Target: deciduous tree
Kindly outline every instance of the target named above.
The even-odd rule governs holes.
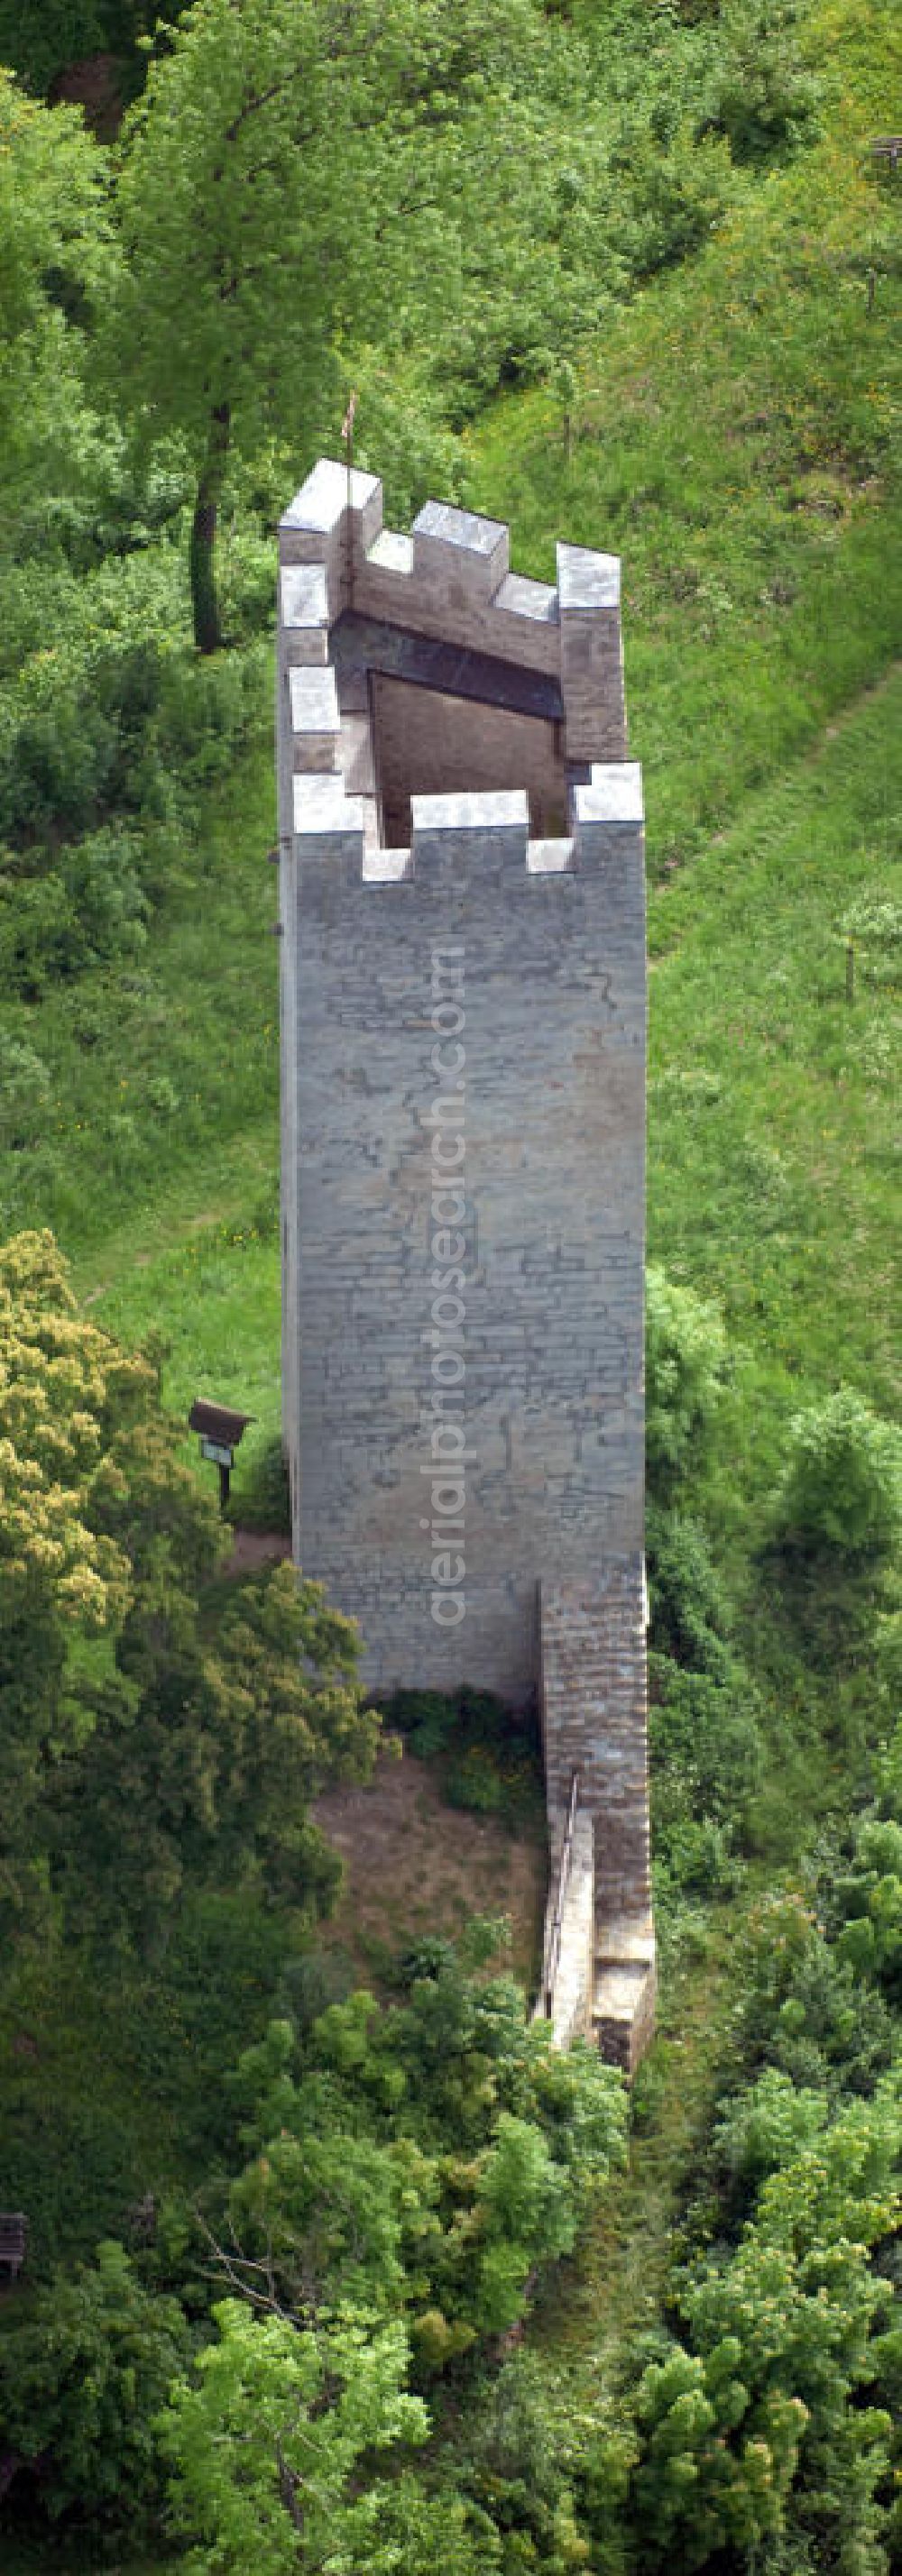
[[[0,1252],[0,1680],[5,1724],[0,1896],[18,1920],[50,1893],[118,1937],[157,1938],[183,1885],[218,1887],[239,1882],[308,1911],[329,1902],[339,1866],[308,1818],[309,1801],[329,1779],[367,1776],[379,1729],[355,1679],[356,1633],[291,1566],[278,1566],[220,1603],[216,1626],[207,1631],[203,1602],[222,1555],[223,1533],[215,1503],[180,1455],[180,1429],[161,1410],[154,1367],[79,1315],[58,1248],[49,1233],[14,1237]]]
[[[126,1616],[130,1587],[128,1560],[115,1539],[93,1526],[89,1493],[115,1418],[125,1421],[147,1403],[153,1376],[142,1360],[129,1360],[108,1336],[79,1317],[60,1256],[49,1232],[14,1237],[0,1249],[0,1688],[4,1717],[2,1830],[0,1834],[0,1898],[12,1922],[27,1916],[46,1883],[46,1830],[41,1812],[52,1767],[79,1746],[91,1721],[73,1682],[73,1659],[80,1641],[99,1634],[114,1635]]]
[[[197,2576],[243,2576],[252,2567],[262,2576],[289,2576],[289,2571],[362,2566],[387,2572],[400,2562],[379,2547],[379,2509],[386,2491],[377,2479],[362,2496],[353,2492],[354,2469],[363,2457],[422,2442],[429,2428],[425,2406],[406,2392],[407,2338],[399,2322],[373,2329],[349,2316],[321,2330],[300,2329],[281,2316],[258,2317],[235,2299],[216,2308],[218,2339],[201,2354],[195,2385],[184,2380],[174,2388],[160,2434],[174,2464],[173,2497],[177,2524],[194,2544],[186,2564]]]
[[[146,91],[125,125],[118,202],[126,264],[113,334],[116,371],[149,439],[176,433],[188,443],[196,477],[190,563],[196,642],[206,652],[222,641],[214,566],[217,517],[232,449],[251,456],[275,430],[304,454],[329,420],[333,445],[339,415],[337,349],[412,310],[448,300],[458,266],[454,120],[472,90],[511,78],[528,85],[530,50],[543,22],[530,0],[345,0],[197,0],[151,66]]]
[[[32,498],[32,479],[45,494],[53,468],[76,480],[87,424],[81,381],[84,327],[109,284],[113,252],[109,221],[106,155],[91,141],[75,108],[47,108],[27,96],[10,72],[0,68],[0,451],[3,461],[4,527],[8,533]]]
[[[175,2299],[152,2295],[141,2285],[121,2244],[112,2241],[99,2246],[96,2263],[58,2274],[37,2296],[23,2318],[10,2309],[0,2330],[0,2416],[3,2439],[24,2463],[40,2459],[42,2501],[53,2519],[75,2506],[124,2524],[137,2536],[149,2507],[162,2502],[162,2474],[154,2421],[173,2381],[186,2367],[191,2341],[183,2312]]]

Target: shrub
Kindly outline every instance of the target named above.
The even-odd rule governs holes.
[[[0,1147],[20,1151],[34,1143],[40,1136],[51,1093],[50,1075],[42,1059],[29,1044],[0,1031]]]
[[[133,813],[142,801],[138,751],[154,715],[166,666],[166,647],[158,632],[135,638],[114,621],[116,605],[102,567],[99,579],[71,586],[53,604],[56,630],[52,647],[26,650],[20,671],[3,687],[0,765],[0,828],[13,842],[29,847],[43,836],[67,839],[90,830],[117,804]],[[137,624],[144,605],[133,584],[129,606]]]
[[[647,1518],[646,1541],[651,1620],[650,1642],[657,1652],[671,1657],[678,1663],[722,1679],[730,1657],[723,1641],[729,1628],[729,1610],[725,1592],[712,1563],[705,1534],[697,1522],[650,1506]]]
[[[365,351],[356,371],[366,425],[366,447],[360,451],[360,463],[379,473],[384,481],[386,512],[392,524],[407,527],[430,492],[441,490],[452,501],[465,506],[469,498],[466,452],[462,440],[447,427],[432,365],[419,363],[403,350],[395,350],[387,359],[383,351]],[[270,593],[272,584],[271,565],[268,569]]]
[[[699,131],[725,136],[733,159],[740,164],[760,163],[774,156],[786,157],[819,139],[818,105],[820,92],[818,80],[803,64],[793,34],[797,11],[784,0],[727,0],[720,14],[717,50]]]
[[[170,1078],[165,1075],[158,1075],[150,1080],[147,1087],[147,1104],[157,1118],[165,1121],[175,1116],[179,1108],[179,1096]]]
[[[686,1671],[667,1658],[652,1654],[650,1658],[651,1689],[650,1736],[653,1770],[667,1781],[663,1804],[687,1809],[692,1815],[741,1823],[743,1808],[760,1780],[763,1755],[755,1695],[741,1665],[728,1669],[717,1683],[706,1674]]]
[[[709,1898],[734,1891],[741,1871],[732,1847],[732,1839],[728,1827],[711,1819],[683,1817],[659,1836],[659,1858],[654,1871],[656,1885],[665,1888],[667,1884],[685,1894]]]
[[[742,1661],[727,1642],[728,1608],[700,1526],[652,1505],[648,1521],[650,1604],[650,1738],[654,1831],[658,1857],[675,1886],[712,1892],[735,1879],[732,1840],[741,1830],[750,1799],[761,1781],[763,1758],[757,1695]]]
[[[847,909],[839,925],[839,936],[845,943],[853,943],[862,953],[865,978],[873,985],[899,983],[902,967],[902,906],[890,892],[871,889]]]
[[[726,1367],[726,1337],[719,1309],[689,1288],[676,1285],[652,1264],[646,1274],[646,1461],[651,1494],[659,1502],[667,1501],[679,1476],[702,1457],[722,1394]]]
[[[838,1953],[861,1979],[874,1977],[896,2002],[902,1993],[902,1826],[894,1820],[866,1817],[857,1828],[855,1846],[856,1873],[837,1883],[836,1898],[848,1917],[837,1943]]]
[[[714,137],[693,150],[691,134],[685,126],[675,136],[670,150],[662,151],[651,128],[626,130],[611,162],[618,181],[618,212],[613,225],[618,247],[635,276],[643,279],[696,253],[724,213],[732,191],[729,154],[724,140]]]
[[[902,1816],[902,1718],[895,1725],[887,1743],[881,1747],[876,1766],[878,1793],[881,1811],[898,1818]],[[895,1693],[894,1708],[902,1698],[902,1613],[896,1612],[892,1618],[877,1624],[887,1633],[878,1640],[885,1662],[886,1674],[890,1687]]]
[[[779,1546],[788,1557],[827,1561],[850,1570],[878,1563],[892,1552],[902,1521],[902,1436],[849,1388],[841,1388],[822,1404],[796,1416],[791,1423],[788,1457],[772,1503],[773,1530]]]
[[[416,1758],[427,1760],[447,1750],[454,1736],[458,1723],[457,1703],[452,1696],[430,1690],[398,1689],[385,1703],[383,1712],[386,1725],[404,1736]]]
[[[894,2053],[894,2027],[880,1989],[865,1983],[825,1937],[798,1893],[778,1892],[754,1918],[747,1951],[740,2012],[734,2032],[737,2062],[750,2070],[769,2063],[788,2077],[796,2088],[826,2090],[832,2102],[848,2093],[868,2096]]]
[[[495,1694],[464,1684],[456,1693],[446,1694],[430,1690],[398,1689],[385,1701],[383,1713],[386,1725],[404,1736],[416,1758],[427,1760],[452,1750],[462,1755],[474,1748],[496,1748],[522,1760],[539,1743],[534,1715],[514,1714]],[[468,1804],[466,1796],[456,1803]]]
[[[26,2211],[29,2223],[28,2267],[30,2284],[45,2284],[57,2263],[63,2265],[73,2246],[88,2248],[102,2234],[122,2230],[128,2208],[147,2185],[141,2149],[96,2093],[93,2100],[74,2098],[40,2068],[28,2069],[14,2085],[6,2085],[3,2107],[3,2183],[6,2207]]]
[[[117,744],[116,725],[89,693],[61,685],[49,701],[26,712],[8,742],[0,772],[0,828],[15,840],[55,830],[72,833],[85,830],[95,818],[99,804],[110,787]]]
[[[49,977],[56,973],[59,956],[66,953],[77,926],[61,880],[54,870],[45,875],[22,882],[12,873],[0,873],[0,975],[5,989],[32,1003],[41,998]]]
[[[145,943],[144,919],[149,908],[139,880],[139,852],[134,836],[107,827],[61,855],[60,864],[66,891],[79,919],[83,944],[83,963],[136,954]]]
[[[458,1808],[484,1814],[497,1814],[505,1804],[505,1780],[490,1750],[483,1746],[473,1746],[449,1769],[445,1783],[445,1792],[450,1804]]]
[[[237,748],[256,727],[269,720],[270,661],[268,644],[260,640],[226,655],[198,660],[181,657],[164,666],[149,732],[154,752],[165,770],[172,769],[194,788],[229,771]]]
[[[798,2154],[817,2142],[829,2119],[826,2093],[797,2085],[776,2067],[767,2067],[747,2091],[723,2105],[712,2137],[712,2156],[721,2172],[724,2198],[728,2201],[735,2231],[736,2216],[747,2216],[750,2203],[766,2177],[792,2162]]]
[[[573,2425],[571,2393],[553,2375],[547,2351],[540,2357],[520,2349],[506,2359],[497,2375],[478,2384],[468,2426],[470,2454],[466,2469],[467,2480],[480,2504],[490,2510],[506,2535],[508,2553],[503,2563],[513,2569],[576,2570],[588,2563],[586,2547],[574,2523],[571,2483],[577,2459],[581,2465],[588,2424]]]
[[[135,837],[109,828],[58,851],[50,868],[42,852],[28,854],[36,872],[22,879],[22,862],[0,873],[0,977],[8,989],[30,1002],[39,1000],[50,982],[75,976],[95,964],[136,955],[146,938],[144,923],[150,907],[139,878]]]
[[[189,2338],[183,2313],[174,2299],[153,2297],[137,2281],[122,2245],[112,2241],[99,2245],[96,2267],[81,2267],[73,2276],[62,2271],[38,2296],[23,2323],[11,2317],[0,2339],[0,2400],[5,2440],[28,2459],[41,2457],[41,2500],[52,2519],[74,2506],[89,2507],[137,2532],[149,2509],[162,2501],[155,2420],[173,2379],[188,2358]]]
[[[276,1437],[251,1453],[233,1488],[230,1517],[235,1522],[266,1534],[277,1532],[289,1535],[291,1530],[291,1512],[289,1478],[280,1437]]]

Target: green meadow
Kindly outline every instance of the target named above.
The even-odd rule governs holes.
[[[713,2567],[717,2576],[878,2576],[901,2567],[897,2446],[870,2477],[885,2520],[853,2533],[851,2452],[871,2409],[864,2364],[837,2438],[839,2505],[808,2455],[790,2519],[695,2554],[675,2503],[643,2522],[646,2460],[669,2457],[635,2391],[685,2336],[683,2265],[736,2246],[779,2167],[793,2118],[820,2137],[812,2100],[872,2102],[875,2068],[898,2058],[898,1898],[884,1894],[887,1953],[849,1997],[846,1898],[858,1865],[858,1811],[899,1833],[890,1756],[899,1596],[893,1573],[780,1557],[773,1502],[799,1415],[847,1387],[889,1422],[898,1412],[898,1097],[902,968],[902,182],[869,149],[898,116],[902,21],[882,0],[810,0],[792,39],[818,88],[817,139],[737,165],[704,236],[637,271],[565,354],[549,349],[415,413],[424,352],[387,398],[379,351],[361,352],[361,452],[374,467],[384,419],[388,489],[420,502],[437,475],[470,507],[510,522],[513,567],[548,578],[556,537],[620,554],[630,748],[644,770],[649,871],[648,1254],[673,1283],[715,1303],[724,1327],[723,1385],[664,1502],[685,1553],[673,1590],[702,1644],[690,1677],[731,1691],[726,1769],[699,1787],[705,1700],[668,1702],[674,1672],[653,1674],[652,1751],[661,1973],[660,2033],[634,2088],[630,2148],[568,2255],[538,2279],[521,2368],[545,2374],[557,2501],[543,2525],[522,2499],[546,2471],[535,2417],[486,2468],[477,2425],[514,2346],[428,2383],[437,2429],[429,2475],[454,2475],[503,2528],[502,2576]],[[48,689],[103,669],[104,636],[138,632],[115,756],[82,816],[135,873],[134,932],[54,969],[37,943],[2,992],[9,1105],[0,1107],[2,1232],[53,1228],[84,1315],[158,1362],[164,1406],[180,1426],[200,1393],[252,1415],[233,1481],[232,1520],[278,1527],[280,1390],[279,1050],[269,565],[277,510],[310,461],[277,442],[239,470],[222,518],[223,588],[233,647],[205,664],[189,644],[185,494],[170,455],[121,556],[47,567],[26,517],[6,568],[10,634],[0,645],[0,797],[16,725],[40,780]],[[187,1896],[157,1962],[114,1945],[99,1974],[90,1931],[44,1956],[26,1946],[0,1998],[0,2134],[54,2260],[88,2257],[148,2179],[182,2224],[199,2176],[227,2170],[231,2069],[289,1990],[299,1929],[262,1902],[203,1888]],[[416,1903],[405,1926],[402,1863],[411,1816],[392,1806],[399,1892],[376,1870],[359,1903],[378,1986],[398,1952],[421,1941],[446,1771],[404,1760],[425,1783],[416,1822]],[[54,2565],[157,2576],[173,2552],[140,2557],[75,2519],[54,2536]],[[73,680],[54,777],[72,808],[41,825],[54,868],[74,828],[80,699]],[[492,1875],[494,1848],[458,1817],[449,1864],[458,1914]],[[0,967],[34,852],[28,816],[0,855]],[[763,2066],[798,2095],[770,2164],[774,2100],[746,2136],[741,2105]],[[45,2528],[24,2509],[0,2541],[11,2576],[49,2565]],[[661,42],[694,46],[719,11],[675,6]],[[174,2268],[196,2323],[205,2297],[173,2220]],[[818,1946],[809,1987],[779,1984],[785,1953]],[[562,18],[580,31],[607,23],[597,0],[576,0]],[[200,1616],[214,1637],[226,1587],[211,1581]],[[634,10],[617,39],[636,79]],[[186,1427],[178,1455],[207,1480]],[[889,2218],[875,2271],[891,2280]],[[875,2054],[853,2062],[858,2016]]]

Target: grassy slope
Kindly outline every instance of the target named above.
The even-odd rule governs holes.
[[[651,1246],[671,1269],[719,1292],[745,1354],[747,1452],[736,1461],[742,1502],[767,1486],[785,1417],[801,1393],[847,1376],[889,1403],[888,1282],[891,1172],[887,1064],[896,993],[886,978],[844,1002],[844,958],[834,934],[853,887],[891,885],[902,809],[902,680],[890,667],[902,626],[898,586],[900,498],[890,419],[898,387],[897,292],[887,220],[859,149],[862,135],[885,126],[902,35],[884,8],[842,5],[817,21],[848,86],[828,144],[736,218],[695,267],[648,290],[584,365],[578,440],[568,467],[555,406],[540,393],[499,405],[473,443],[474,498],[512,520],[516,562],[544,571],[552,530],[624,552],[625,632],[634,747],[645,762],[652,878]],[[87,1048],[77,1032],[88,988],[44,1005],[34,1039],[54,1068],[61,1145],[58,1177],[35,1180],[31,1212],[56,1224],[97,1312],[129,1336],[159,1327],[172,1344],[166,1392],[180,1408],[202,1384],[253,1409],[270,1430],[277,1416],[278,1246],[273,1221],[277,1128],[273,887],[262,860],[273,835],[269,753],[262,746],[211,804],[201,856],[203,900],[154,930],[146,977],[99,1010],[100,1036]],[[666,2264],[666,2214],[704,2102],[709,2023],[718,2010],[721,1962],[705,1958],[653,2128],[587,2256],[583,2290],[592,2306],[615,2238],[622,2249],[616,2307],[621,2326],[642,2314],[646,2273],[630,2251],[658,2209],[656,2267]],[[121,1083],[135,1124],[132,1145],[112,1164],[103,1124]],[[147,1080],[164,1070],[183,1106],[163,1130],[147,1101]],[[75,2100],[95,2081],[82,2043],[61,2073]],[[864,274],[873,254],[881,271],[870,316]]]
[[[274,875],[264,861],[275,834],[271,743],[267,734],[205,806],[194,882],[156,920],[138,970],[114,982],[100,974],[52,992],[39,1009],[11,1011],[52,1070],[54,1099],[47,1149],[20,1178],[15,1221],[51,1223],[73,1264],[76,1290],[127,1343],[159,1330],[170,1352],[163,1383],[172,1410],[186,1412],[194,1395],[205,1391],[258,1417],[240,1456],[244,1478],[279,1423],[278,1131],[278,989]],[[161,1117],[150,1087],[163,1073],[173,1087],[178,1106]]]
[[[834,90],[828,139],[796,165],[773,172],[719,229],[698,261],[656,282],[618,313],[582,363],[569,460],[559,404],[543,391],[497,405],[472,438],[473,477],[481,505],[511,520],[521,568],[549,575],[555,534],[622,553],[628,695],[633,749],[645,766],[651,875],[677,868],[846,703],[882,671],[902,632],[902,496],[898,434],[902,363],[899,328],[902,257],[899,193],[875,181],[864,140],[886,117],[902,70],[902,26],[884,0],[853,9],[847,1],[814,13],[808,39]],[[877,291],[870,311],[866,276],[873,262]]]
[[[822,1178],[848,1169],[847,1143],[871,1124],[882,1059],[863,998],[848,1027],[829,1008],[843,965],[829,943],[847,872],[889,874],[898,784],[889,767],[890,704],[875,705],[870,760],[858,761],[855,731],[773,797],[770,785],[887,666],[902,631],[902,489],[893,431],[902,384],[898,205],[873,181],[861,138],[885,121],[902,35],[886,5],[841,3],[815,14],[809,42],[831,65],[830,139],[743,203],[697,263],[647,288],[584,361],[573,461],[566,463],[559,411],[542,392],[499,403],[472,440],[473,497],[511,520],[516,562],[547,570],[553,531],[622,550],[632,742],[645,767],[654,954],[651,1232],[654,1249],[697,1276],[712,1266],[701,1232],[722,1244],[715,1263],[735,1323],[781,1357],[780,1319],[755,1305],[740,1241],[754,1192],[775,1254],[802,1274],[782,1357],[823,1379],[833,1373],[839,1237]],[[277,1423],[277,1079],[274,890],[263,858],[274,833],[270,758],[264,741],[209,801],[191,893],[153,927],[146,968],[112,991],[91,979],[21,1016],[54,1072],[52,1160],[23,1156],[17,1214],[55,1223],[82,1290],[129,1337],[158,1324],[172,1344],[166,1391],[180,1409],[203,1382],[259,1414],[267,1432]],[[759,996],[753,1029],[715,996],[723,893],[739,874],[749,899],[731,910],[733,962],[743,985],[777,886],[783,943],[769,921],[770,1021]],[[864,1316],[848,1275],[843,1290],[856,1367],[886,1368],[878,1318]],[[685,939],[710,899],[705,998],[681,1005],[691,965]],[[687,1074],[738,1068],[744,1080],[707,1122]],[[803,1132],[795,1134],[793,1108],[802,1056],[815,1065]],[[179,1096],[174,1116],[160,1116],[148,1087],[162,1070]],[[785,1155],[784,1176],[755,1165],[756,1134]],[[806,1259],[812,1231],[837,1255],[828,1278]],[[830,1063],[836,1116],[813,1117]],[[675,1121],[685,1143],[677,1171],[665,1172]],[[865,274],[873,257],[879,281],[870,313]],[[812,899],[800,921],[794,900],[803,880]],[[812,1341],[809,1300],[821,1310]]]
[[[902,37],[884,7],[822,9],[811,34],[842,90],[825,144],[744,202],[699,262],[646,290],[584,364],[572,461],[551,398],[541,392],[497,405],[473,441],[472,476],[480,505],[511,519],[516,561],[546,571],[552,531],[623,550],[632,743],[645,765],[652,884],[651,1248],[677,1271],[718,1289],[773,1398],[760,1419],[765,1469],[788,1377],[822,1387],[844,1372],[890,1401],[889,1327],[880,1295],[859,1296],[862,1256],[880,1281],[888,1271],[892,1168],[886,1102],[893,995],[862,980],[849,1013],[837,927],[855,890],[891,886],[900,806],[894,690],[831,735],[842,709],[881,678],[902,635],[902,481],[894,432],[902,386],[898,206],[874,180],[860,145],[902,60]],[[266,753],[246,766],[226,857],[222,822],[210,825],[203,928],[178,922],[156,964],[160,986],[180,996],[175,1086],[200,1087],[204,1134],[189,1164],[177,1160],[162,1208],[146,1200],[117,1232],[68,1212],[80,1280],[107,1287],[100,1310],[127,1334],[162,1316],[173,1347],[167,1390],[180,1407],[204,1377],[275,1425],[277,1409],[277,1246],[254,1225],[257,1178],[266,1192],[275,1149],[274,1003],[268,1002],[261,1043],[260,991],[275,988],[259,853],[269,837]],[[223,1045],[219,965],[242,919]],[[203,1218],[225,1214],[243,1240],[229,1243]],[[869,311],[866,273],[873,258],[879,283]],[[197,948],[211,961],[199,982]]]
[[[874,947],[857,954],[854,1000],[846,997],[846,951],[838,926],[861,895],[898,900],[902,813],[902,667],[863,699],[822,744],[775,786],[749,800],[731,830],[686,874],[659,891],[652,905],[649,1234],[652,1253],[722,1298],[732,1332],[771,1381],[788,1375],[802,1399],[845,1375],[887,1411],[894,1400],[892,1272],[898,1176],[890,1078],[898,1040],[902,960]]]
[[[793,1408],[845,1378],[890,1412],[895,1406],[893,1265],[899,1160],[890,1084],[898,1047],[902,956],[859,955],[851,1006],[838,925],[861,891],[902,903],[902,725],[899,396],[900,210],[874,189],[863,138],[886,129],[902,63],[902,23],[880,0],[857,9],[833,0],[813,16],[810,41],[836,83],[828,141],[799,170],[773,176],[757,205],[740,211],[694,268],[648,290],[585,360],[570,461],[558,408],[541,393],[497,407],[473,442],[481,505],[513,519],[522,568],[548,573],[550,531],[623,553],[631,742],[645,769],[650,875],[649,1245],[673,1273],[722,1298],[738,1355],[732,1474],[719,1482],[735,1524],[720,1531],[740,1570]],[[539,2345],[574,2372],[573,2401],[593,2404],[628,2336],[649,2326],[666,2294],[674,2218],[728,2058],[732,1943],[746,1900],[714,1915],[700,1957],[664,1991],[660,2040],[646,2069],[648,2113],[628,2164],[536,2321]],[[758,1816],[761,1851],[746,1893],[797,1850],[813,1818],[841,1798],[868,1724],[847,1707],[834,1732],[830,1676],[802,1676],[775,1635],[770,1668],[797,1695],[789,1730],[786,1699],[773,1707],[771,1774]],[[872,260],[879,274],[870,311],[865,273]]]

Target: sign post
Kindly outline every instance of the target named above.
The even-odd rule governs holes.
[[[189,1427],[200,1433],[200,1452],[202,1459],[217,1466],[219,1473],[220,1510],[224,1516],[228,1504],[231,1473],[235,1451],[249,1422],[255,1418],[199,1398],[193,1405],[189,1417]]]

